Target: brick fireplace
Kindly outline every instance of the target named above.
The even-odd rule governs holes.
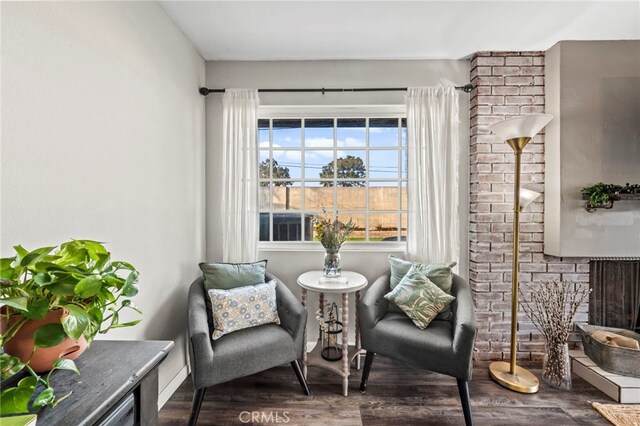
[[[513,153],[510,147],[487,130],[488,125],[512,116],[545,112],[544,52],[479,52],[474,55],[470,63],[472,90],[470,101],[470,170],[469,277],[476,304],[478,327],[475,360],[505,360],[509,357],[512,234]],[[563,258],[543,255],[544,197],[540,197],[521,214],[520,275],[521,290],[525,290],[529,284],[552,279],[562,279],[576,282],[578,286],[589,287],[589,258]],[[527,146],[522,157],[521,187],[543,193],[545,176],[544,133],[535,137]],[[518,320],[518,359],[522,361],[541,361],[544,345],[542,337],[520,309]],[[588,304],[586,302],[578,311],[575,321],[587,321]]]

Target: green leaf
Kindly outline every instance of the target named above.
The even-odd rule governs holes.
[[[36,320],[37,319],[43,319],[49,310],[49,304],[48,300],[44,299],[37,299],[29,304],[26,312],[22,313],[23,316],[27,318]]]
[[[19,358],[15,357],[3,352],[4,353],[0,353],[0,378],[3,380],[13,376],[19,372],[23,369],[25,365]]]
[[[35,387],[37,384],[37,378],[33,376],[27,376],[19,381],[18,383],[18,387]]]
[[[118,289],[120,289],[123,285],[125,281],[125,280],[115,275],[109,274],[108,275],[104,275],[103,278],[107,283],[110,287],[114,287]]]
[[[61,265],[56,263],[46,261],[42,260],[44,261],[39,262],[35,265],[36,267],[39,271],[48,272],[57,271],[70,272],[74,272],[73,270],[66,266]]]
[[[115,270],[122,269],[123,269],[131,271],[135,271],[135,267],[129,263],[128,262],[120,261],[115,261],[111,263]]]
[[[102,297],[110,302],[114,302],[116,299],[115,295],[110,291],[103,287],[100,293],[100,294]]]
[[[87,312],[94,322],[101,324],[103,320],[103,312],[101,308],[97,306],[94,305],[89,308]]]
[[[95,275],[91,275],[79,281],[73,292],[83,298],[88,298],[98,293],[102,287],[102,281],[100,277]]]
[[[13,267],[11,266],[14,261],[15,261],[15,257],[11,257],[13,258],[4,258],[0,259],[0,279],[11,279],[15,276],[15,271]]]
[[[55,361],[53,365],[53,369],[63,370],[67,370],[75,372],[76,374],[80,374],[73,360],[62,358],[60,358]]]
[[[29,266],[35,264],[51,252],[56,246],[52,246],[50,247],[44,247],[34,250],[21,258],[20,266]]]
[[[20,245],[16,245],[18,246],[14,246],[14,250],[15,250],[19,258],[24,258],[27,254],[28,256],[29,251],[25,249]]]
[[[138,271],[132,271],[128,276],[122,289],[122,294],[127,297],[133,297],[138,293],[138,289],[136,285],[137,280],[139,275]]]
[[[110,268],[110,254],[108,253],[98,254],[99,259],[95,266],[95,269],[101,272],[103,272],[108,269]]]
[[[27,310],[27,306],[28,300],[26,297],[14,297],[12,298],[0,299],[0,303],[1,302],[13,308],[21,311],[25,311]]]
[[[64,265],[84,263],[88,258],[87,251],[79,241],[71,241],[62,244],[58,255],[62,256],[61,257],[58,262],[59,264]]]
[[[52,283],[52,276],[45,272],[41,272],[43,273],[38,273],[34,278],[34,282],[40,286],[44,286]]]
[[[83,334],[88,343],[92,342],[95,336],[99,331],[100,326],[103,321],[103,313],[101,309],[97,306],[91,306],[87,312],[91,319],[89,326],[85,330]]]
[[[71,297],[75,295],[74,291],[76,283],[74,278],[71,276],[69,276],[64,279],[54,284],[47,286],[47,290],[53,294],[57,296],[66,297]]]
[[[51,406],[55,399],[54,390],[48,387],[42,391],[34,400],[31,406],[31,411],[38,411],[48,405]]]
[[[90,321],[89,315],[81,308],[75,305],[70,304],[63,307],[68,310],[68,315],[62,317],[62,327],[64,328],[64,332],[72,339],[77,341],[82,335],[85,330],[89,325]]]
[[[5,389],[0,394],[0,416],[4,416],[10,414],[28,413],[28,404],[37,384],[37,378],[30,376],[21,380],[16,387]]]
[[[87,240],[81,240],[84,244],[90,257],[94,260],[99,261],[102,254],[103,255],[108,254],[108,252],[104,246],[100,243],[95,241]]]
[[[38,328],[33,334],[34,338],[34,345],[38,347],[46,348],[55,346],[63,341],[66,337],[65,330],[61,324],[53,323],[49,323],[51,324],[46,324]]]
[[[115,324],[110,327],[111,328],[120,328],[133,326],[141,322],[141,320],[135,320],[130,322]]]

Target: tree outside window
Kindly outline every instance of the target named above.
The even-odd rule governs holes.
[[[266,159],[260,163],[259,168],[259,179],[269,179],[270,177],[269,173],[271,167],[273,170],[273,179],[290,179],[290,175],[289,168],[285,166],[279,166],[278,162],[275,160]],[[275,181],[271,183],[274,186],[288,186],[292,185],[292,181]],[[261,181],[260,184],[262,186],[268,186],[269,182],[265,181]]]
[[[366,177],[366,168],[362,159],[351,155],[344,157],[338,158],[336,162],[337,168],[336,178],[340,179],[346,178],[363,179]],[[334,175],[334,162],[332,161],[323,167],[319,175],[322,179],[333,179]],[[365,181],[337,181],[336,185],[339,187],[365,187]],[[326,187],[333,186],[333,182],[324,181],[322,185]]]

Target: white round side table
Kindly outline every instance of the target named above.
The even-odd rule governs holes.
[[[342,340],[342,362],[337,361],[333,362],[325,360],[321,355],[322,345],[320,336],[313,350],[309,353],[305,350],[303,354],[303,374],[307,378],[307,366],[318,366],[340,375],[343,379],[343,395],[348,396],[348,379],[350,372],[350,362],[356,357],[356,368],[360,370],[360,360],[359,356],[361,349],[357,302],[356,307],[355,345],[348,345],[349,309],[349,294],[355,292],[357,301],[360,297],[360,290],[366,287],[368,283],[367,279],[361,274],[350,271],[342,271],[341,276],[347,279],[347,283],[334,280],[325,280],[322,271],[312,271],[301,274],[296,281],[302,289],[301,303],[306,307],[307,301],[307,291],[319,292],[319,307],[324,312],[324,293],[342,294],[342,321],[343,325]]]

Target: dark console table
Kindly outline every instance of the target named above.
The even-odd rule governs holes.
[[[53,374],[51,382],[57,396],[61,396],[70,391],[74,392],[54,408],[45,408],[38,413],[37,425],[56,425],[119,425],[156,425],[158,420],[158,367],[173,346],[173,341],[101,341],[93,341],[90,348],[75,361],[80,372],[79,376],[69,371],[58,371]]]

